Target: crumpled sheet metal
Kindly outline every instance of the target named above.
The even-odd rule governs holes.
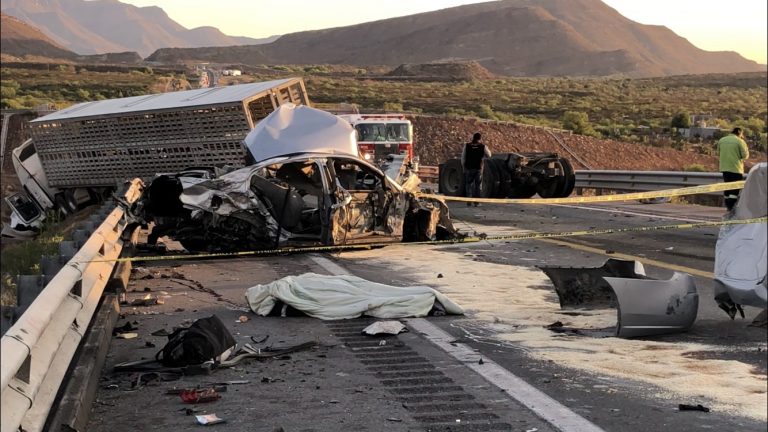
[[[616,294],[618,302],[618,319],[616,335],[625,338],[641,337],[686,331],[692,326],[697,316],[699,298],[692,276],[686,273],[677,272],[668,280],[638,279],[608,277],[604,278]]]
[[[603,277],[614,277],[640,279],[646,278],[643,264],[637,261],[627,260],[609,259],[600,267],[539,267],[552,281],[559,299],[561,308],[581,308],[585,307],[596,308],[617,307],[616,297],[609,284],[605,281]]]
[[[715,300],[722,309],[729,310],[733,304],[746,305],[762,308],[768,308],[768,226],[764,222],[753,224],[727,225],[720,228],[715,251]],[[727,219],[739,220],[763,217],[768,216],[768,164],[761,163],[754,166],[750,171],[733,212]]]
[[[646,276],[643,264],[637,261],[609,259],[600,267],[540,267],[552,281],[557,293],[562,309],[577,308],[602,309],[608,307],[617,307],[616,336],[626,338],[639,337],[686,331],[691,327],[696,318],[698,309],[698,296],[693,279],[689,274],[676,272],[669,280],[650,279]]]

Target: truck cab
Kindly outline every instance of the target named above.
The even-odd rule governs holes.
[[[355,128],[360,157],[379,166],[390,154],[405,154],[407,160],[413,159],[413,128],[411,122],[402,114],[351,114],[339,116],[351,124]]]

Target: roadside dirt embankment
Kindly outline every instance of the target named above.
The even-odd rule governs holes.
[[[443,118],[420,116],[409,117],[414,125],[414,141],[415,151],[423,165],[436,165],[448,159],[460,157],[463,145],[471,139],[473,133],[478,132],[483,133],[483,140],[494,153],[515,152],[556,152],[569,159],[576,169],[587,169],[569,155],[545,129],[500,122],[490,122],[472,119]],[[686,167],[693,164],[699,164],[709,171],[717,171],[717,157],[636,143],[631,143],[553,132],[558,135],[569,148],[593,169],[639,170],[681,171]]]

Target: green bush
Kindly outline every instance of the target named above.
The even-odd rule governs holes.
[[[692,164],[691,164],[684,167],[683,171],[690,172],[706,172],[708,171],[703,165],[696,163]]]
[[[563,116],[563,129],[571,130],[575,133],[590,136],[596,136],[598,135],[591,126],[588,115],[584,112],[566,111]]]
[[[383,105],[383,110],[388,111],[396,112],[400,112],[404,111],[403,105],[402,103],[392,102],[385,102]]]
[[[673,128],[691,128],[690,115],[688,112],[679,112],[671,119],[670,126]]]

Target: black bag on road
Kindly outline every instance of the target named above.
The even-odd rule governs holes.
[[[163,348],[156,354],[156,360],[169,367],[180,367],[192,365],[198,365],[211,360],[215,362],[220,361],[220,356],[229,349],[235,346],[236,342],[223,323],[216,315],[196,320],[190,327],[177,329],[168,336],[169,340]]]

